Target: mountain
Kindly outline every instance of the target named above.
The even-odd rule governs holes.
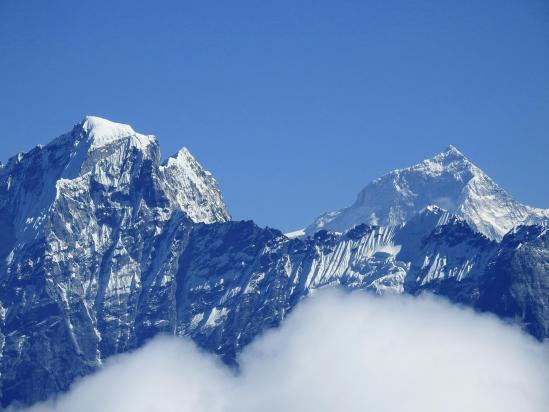
[[[537,224],[549,220],[549,209],[540,209],[521,204],[515,200],[480,169],[472,163],[455,147],[449,146],[445,151],[412,167],[393,171],[373,181],[360,191],[354,204],[347,208],[321,215],[306,229],[306,234],[310,235],[321,229],[342,232],[358,224],[369,223],[384,225],[397,225],[405,222],[424,208],[430,205],[436,205],[466,220],[470,226],[492,239],[499,240],[511,229],[520,225]]]
[[[134,323],[140,307],[154,304],[146,299],[163,299],[163,282],[169,282],[170,269],[177,264],[180,232],[198,222],[226,221],[230,218],[215,181],[185,149],[162,164],[157,139],[137,133],[129,126],[90,116],[51,143],[11,158],[0,171],[0,229],[4,233],[0,247],[0,290],[2,399],[33,401],[64,388],[76,378],[98,367],[104,357],[135,347]]]
[[[0,401],[3,407],[16,403],[31,404],[68,389],[75,380],[100,368],[108,357],[138,348],[160,333],[190,337],[202,348],[221,357],[225,363],[236,366],[238,352],[266,329],[277,326],[305,297],[319,288],[337,286],[351,290],[369,290],[377,294],[420,294],[428,291],[515,322],[538,339],[549,337],[548,230],[544,224],[514,227],[499,242],[486,236],[459,214],[431,204],[387,225],[362,223],[340,233],[319,230],[309,237],[291,238],[272,228],[262,228],[250,221],[231,221],[216,182],[185,149],[162,163],[157,138],[136,133],[131,127],[88,116],[68,133],[50,143],[14,157],[0,169],[0,228],[3,234],[0,244]],[[435,190],[442,195],[444,187]]]

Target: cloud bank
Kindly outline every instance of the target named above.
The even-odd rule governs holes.
[[[103,370],[75,384],[70,392],[57,399],[30,408],[25,412],[175,412],[366,411],[375,412],[386,411],[429,412],[433,411],[533,412],[549,410],[549,352],[547,344],[543,345],[491,316],[480,315],[432,297],[376,297],[362,292],[349,294],[338,291],[324,291],[304,301],[279,328],[269,331],[244,350],[239,360],[241,371],[237,376],[212,356],[201,352],[188,339],[163,337],[156,339],[140,350],[111,359]]]

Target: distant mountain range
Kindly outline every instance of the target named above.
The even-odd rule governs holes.
[[[454,147],[411,168],[394,171],[364,187],[352,207],[320,216],[306,231],[306,236],[291,238],[274,229],[261,228],[250,221],[232,222],[215,180],[185,148],[162,163],[157,138],[138,134],[129,126],[89,116],[64,135],[25,154],[19,154],[0,167],[0,351],[1,401],[3,407],[13,403],[31,404],[67,389],[74,380],[96,370],[109,356],[135,349],[160,332],[191,337],[197,344],[234,366],[238,352],[265,329],[277,326],[292,309],[314,289],[331,286],[370,290],[377,294],[434,293],[517,323],[538,339],[549,337],[549,211],[526,206],[516,201]]]

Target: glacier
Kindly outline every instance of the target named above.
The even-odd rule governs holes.
[[[236,355],[266,329],[277,326],[303,298],[323,287],[368,290],[375,294],[434,293],[518,324],[538,339],[549,337],[549,235],[546,221],[547,211],[519,204],[453,147],[418,166],[390,173],[366,187],[353,207],[323,216],[303,233],[285,235],[276,229],[259,227],[252,221],[232,221],[216,181],[185,148],[162,162],[157,137],[138,134],[129,126],[89,116],[49,144],[11,158],[0,170],[0,347],[0,401],[4,407],[11,404],[31,404],[68,389],[75,380],[100,368],[108,357],[136,349],[158,334],[186,336],[236,368]]]

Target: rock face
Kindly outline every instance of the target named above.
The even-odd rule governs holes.
[[[365,223],[384,225],[397,225],[407,221],[421,210],[430,205],[436,205],[466,220],[472,228],[495,240],[500,240],[510,230],[518,225],[538,224],[549,221],[549,209],[539,209],[524,205],[516,201],[480,169],[473,164],[453,146],[449,146],[447,150],[412,167],[393,171],[367,185],[359,194],[354,204],[348,208],[320,215],[305,231],[310,235],[321,229],[332,231],[343,232],[358,224]]]
[[[525,326],[530,333],[540,339],[549,337],[549,228],[540,226],[518,227],[506,235],[501,243],[500,252],[488,268],[481,284],[482,292],[477,306],[483,310],[492,312],[503,318],[511,319]]]
[[[158,333],[189,336],[204,349],[219,355],[226,363],[235,365],[237,353],[265,329],[278,325],[300,300],[318,288],[330,286],[370,290],[376,294],[432,292],[516,322],[540,339],[549,336],[549,256],[546,226],[515,227],[499,242],[478,232],[462,214],[433,205],[408,205],[396,194],[400,212],[387,215],[385,225],[359,224],[340,234],[321,230],[306,238],[290,239],[277,230],[259,227],[252,222],[231,222],[215,180],[184,149],[162,164],[156,138],[135,133],[131,127],[88,116],[69,133],[44,146],[14,157],[0,171],[0,340],[1,405],[16,403],[30,404],[67,389],[74,380],[95,370],[110,356],[139,347]],[[459,157],[458,164],[469,164],[452,150],[439,158]],[[472,178],[465,170],[454,174],[470,182]],[[540,210],[526,209],[536,220]],[[477,216],[495,213],[487,209]]]

